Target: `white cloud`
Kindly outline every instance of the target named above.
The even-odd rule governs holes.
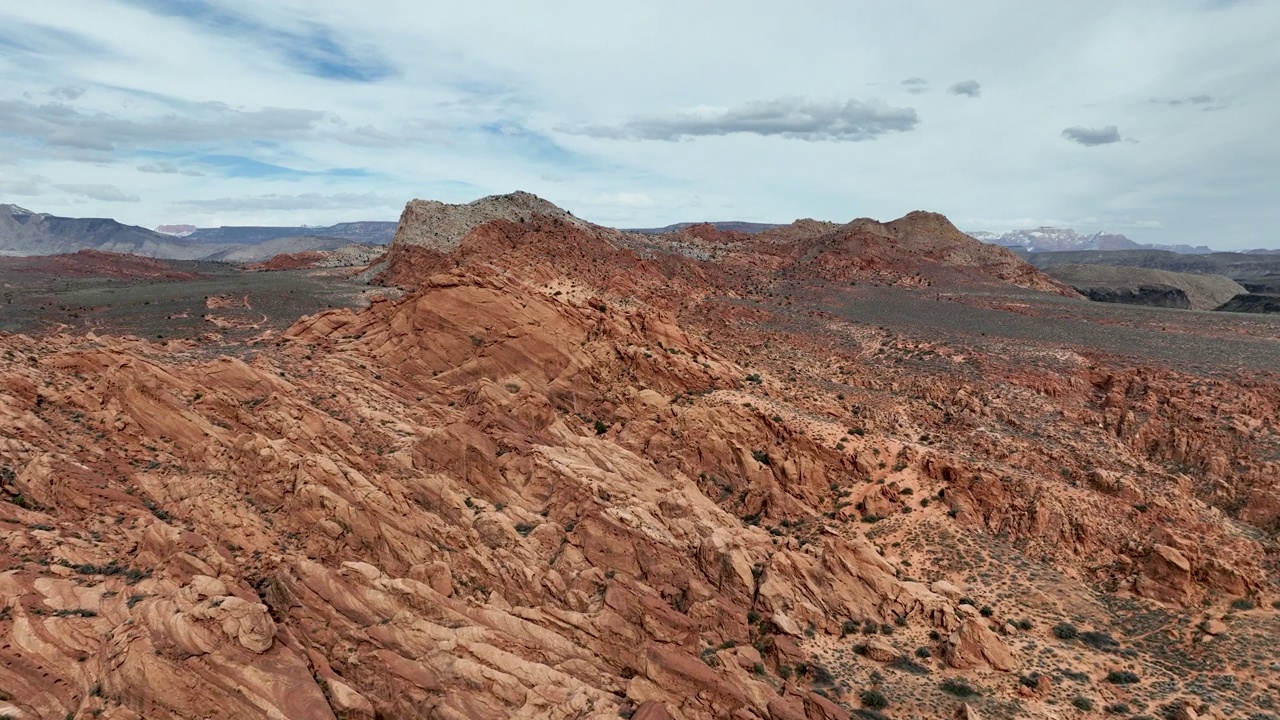
[[[188,176],[197,177],[204,176],[204,173],[194,168],[181,166],[177,163],[166,161],[159,161],[138,166],[137,170],[144,173],[184,175]]]
[[[948,90],[951,94],[958,95],[962,95],[975,98],[981,96],[981,87],[979,82],[975,80],[966,80],[951,85]]]
[[[1274,30],[1280,23],[1280,2],[1139,2],[1011,3],[1006,0],[922,0],[914,5],[826,0],[790,4],[745,0],[729,15],[712,3],[658,0],[628,6],[548,0],[535,7],[509,0],[476,0],[433,14],[398,0],[275,0],[269,3],[206,3],[235,10],[252,32],[231,33],[214,18],[180,18],[178,10],[204,5],[150,0],[45,0],[6,4],[0,37],[7,54],[0,63],[0,193],[36,192],[33,211],[72,197],[53,186],[113,186],[129,203],[77,194],[83,212],[150,226],[178,222],[326,223],[351,219],[393,218],[413,195],[457,201],[520,188],[539,193],[590,219],[651,226],[686,220],[895,217],[913,209],[933,209],[958,218],[1097,219],[1099,223],[1158,218],[1163,226],[1131,228],[1138,241],[1248,247],[1278,244],[1270,229],[1280,224],[1273,188],[1280,186],[1280,78]],[[1088,149],[1062,137],[1063,129],[1106,130],[1112,125],[1123,140]],[[626,23],[627,34],[600,32]]]
[[[332,209],[353,210],[396,207],[403,203],[398,198],[372,193],[339,193],[333,194],[303,193],[294,195],[267,194],[254,196],[191,200],[182,201],[177,204],[189,207],[220,212],[240,213],[279,210],[328,210]]]
[[[798,98],[751,102],[729,109],[708,108],[662,115],[641,116],[616,125],[565,126],[565,132],[608,139],[672,141],[697,137],[742,134],[779,137],[811,141],[854,141],[869,140],[890,132],[902,132],[912,130],[919,121],[914,109],[852,99],[844,101],[814,101]]]
[[[141,201],[139,196],[126,193],[114,185],[102,183],[103,184],[54,184],[55,188],[71,194],[107,203],[126,202],[135,203]]]
[[[1060,134],[1065,138],[1076,143],[1087,146],[1095,146],[1120,142],[1122,138],[1116,125],[1110,125],[1105,127],[1093,128],[1076,126],[1064,129]]]

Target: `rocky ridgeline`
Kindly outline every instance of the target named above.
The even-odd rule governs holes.
[[[1123,705],[1153,713],[1262,712],[1273,612],[1276,444],[1277,383],[1263,376],[1208,381],[1051,348],[945,344],[821,317],[802,284],[780,285],[799,260],[865,277],[1001,283],[1001,259],[926,238],[950,232],[937,215],[849,227],[802,223],[749,237],[702,228],[640,241],[542,208],[544,201],[520,193],[460,207],[411,202],[382,272],[415,291],[402,299],[304,317],[282,335],[211,358],[213,347],[104,336],[0,337],[0,691],[0,711],[16,717],[563,718],[845,720],[854,716],[1050,718]],[[1229,663],[1248,666],[1256,684],[1197,686]],[[862,268],[848,253],[859,246],[879,252]],[[798,252],[788,232],[818,252]],[[1015,267],[1025,283],[1044,277]]]
[[[456,249],[467,234],[480,225],[496,220],[523,222],[535,217],[556,218],[585,228],[588,223],[573,217],[570,213],[533,194],[519,191],[511,194],[488,196],[466,204],[450,204],[432,200],[414,200],[408,203],[403,213],[393,242],[398,245],[421,246],[438,252],[449,253]]]

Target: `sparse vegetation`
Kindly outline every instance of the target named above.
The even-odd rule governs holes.
[[[1130,671],[1120,671],[1114,670],[1109,672],[1106,677],[1106,681],[1112,684],[1118,684],[1122,685],[1135,684],[1141,681],[1137,674]]]
[[[890,703],[886,695],[878,689],[872,688],[861,692],[859,698],[862,706],[871,709],[882,709],[888,707]]]
[[[1054,636],[1060,639],[1067,640],[1078,638],[1079,634],[1078,629],[1072,624],[1063,622],[1054,626],[1053,631]]]
[[[979,691],[962,678],[948,678],[941,683],[939,687],[944,692],[951,695],[962,698],[974,697],[980,694]]]

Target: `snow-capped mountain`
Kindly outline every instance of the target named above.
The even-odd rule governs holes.
[[[1022,248],[1030,252],[1058,252],[1063,251],[1152,249],[1165,250],[1186,254],[1199,254],[1213,252],[1210,248],[1203,246],[1149,244],[1138,243],[1121,234],[1100,232],[1086,235],[1069,228],[1040,227],[1032,229],[1016,230],[1003,233],[976,231],[967,234],[985,243]]]
[[[171,225],[161,225],[155,228],[156,232],[167,235],[179,237],[187,237],[196,231],[197,227],[193,225],[183,224],[173,224]]]

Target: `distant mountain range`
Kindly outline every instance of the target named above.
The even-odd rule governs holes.
[[[1102,232],[1086,235],[1069,228],[1038,227],[1034,229],[1016,230],[1004,233],[995,233],[983,231],[972,231],[969,235],[983,242],[1014,248],[1021,248],[1031,252],[1052,252],[1098,250],[1124,250],[1147,249],[1165,250],[1182,254],[1207,254],[1215,251],[1206,246],[1146,244],[1138,243],[1121,234],[1106,233]]]
[[[329,238],[340,238],[357,243],[381,245],[390,243],[394,236],[398,223],[393,221],[364,221],[341,223],[324,227],[302,226],[230,226],[195,229],[185,236],[195,241],[254,245],[278,239],[294,237]]]
[[[86,249],[172,259],[199,259],[212,252],[207,246],[181,238],[162,234],[144,228],[122,224],[112,219],[98,218],[68,218],[34,212],[15,205],[0,205],[0,255],[23,256],[65,254]]]
[[[33,211],[14,205],[0,204],[0,256],[27,256],[64,254],[86,249],[168,259],[189,260],[201,259],[240,262],[260,262],[281,253],[295,253],[310,250],[330,250],[349,244],[385,245],[391,242],[397,222],[353,222],[324,227],[227,227],[200,229],[187,225],[163,225],[155,231],[103,218],[67,218]]]

